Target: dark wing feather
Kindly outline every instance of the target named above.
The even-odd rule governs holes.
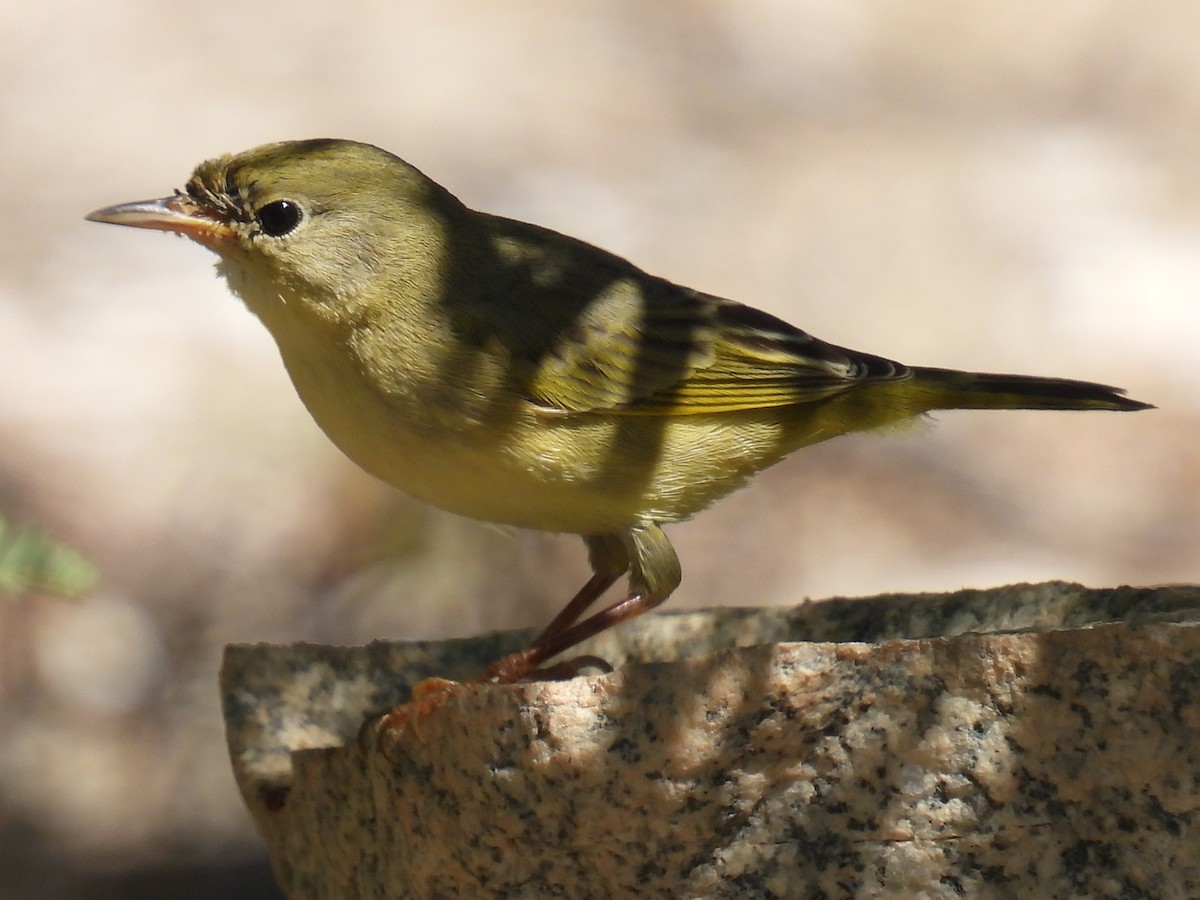
[[[624,260],[576,240],[526,223],[489,216],[497,267],[489,285],[491,301],[472,308],[485,319],[477,324],[506,350],[516,385],[530,401],[549,413],[594,412],[649,415],[683,415],[734,412],[815,402],[867,382],[911,378],[910,369],[886,359],[830,345],[767,313],[649,276]]]
[[[648,415],[681,415],[732,412],[802,404],[827,398],[864,382],[907,378],[912,374],[908,368],[883,358],[851,351],[825,343],[773,316],[743,305],[664,283],[648,298],[645,287],[629,281],[559,339],[529,384],[531,400],[551,410],[607,412]]]

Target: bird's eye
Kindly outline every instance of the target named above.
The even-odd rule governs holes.
[[[267,204],[259,208],[255,215],[263,233],[272,237],[280,237],[286,235],[296,228],[302,219],[303,214],[299,205],[292,201],[286,200],[279,200]]]

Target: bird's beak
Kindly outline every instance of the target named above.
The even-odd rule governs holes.
[[[173,232],[193,239],[205,246],[215,250],[232,238],[233,232],[225,218],[183,193],[165,198],[120,204],[96,210],[86,216],[86,220]]]

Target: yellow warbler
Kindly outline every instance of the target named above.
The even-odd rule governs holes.
[[[366,471],[427,502],[475,519],[583,536],[594,575],[526,651],[501,660],[488,671],[489,681],[516,681],[550,658],[600,631],[660,604],[681,581],[678,560],[660,525],[687,518],[802,446],[941,409],[1140,410],[1148,407],[1109,387],[1080,381],[914,367],[828,344],[765,312],[654,277],[612,253],[544,228],[472,210],[411,165],[380,148],[348,141],[323,139],[272,144],[202,163],[182,191],[166,198],[98,209],[88,219],[185,234],[219,255],[218,271],[273,335],[299,396],[328,437]],[[623,598],[585,619],[585,611],[626,572],[630,582]]]

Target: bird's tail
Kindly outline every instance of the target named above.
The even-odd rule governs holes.
[[[1094,383],[1069,379],[1000,374],[985,374],[935,368],[920,367],[913,370],[912,386],[920,394],[925,394],[929,402],[928,409],[1011,409],[1135,411],[1154,407],[1149,404],[1127,398],[1121,389]]]

